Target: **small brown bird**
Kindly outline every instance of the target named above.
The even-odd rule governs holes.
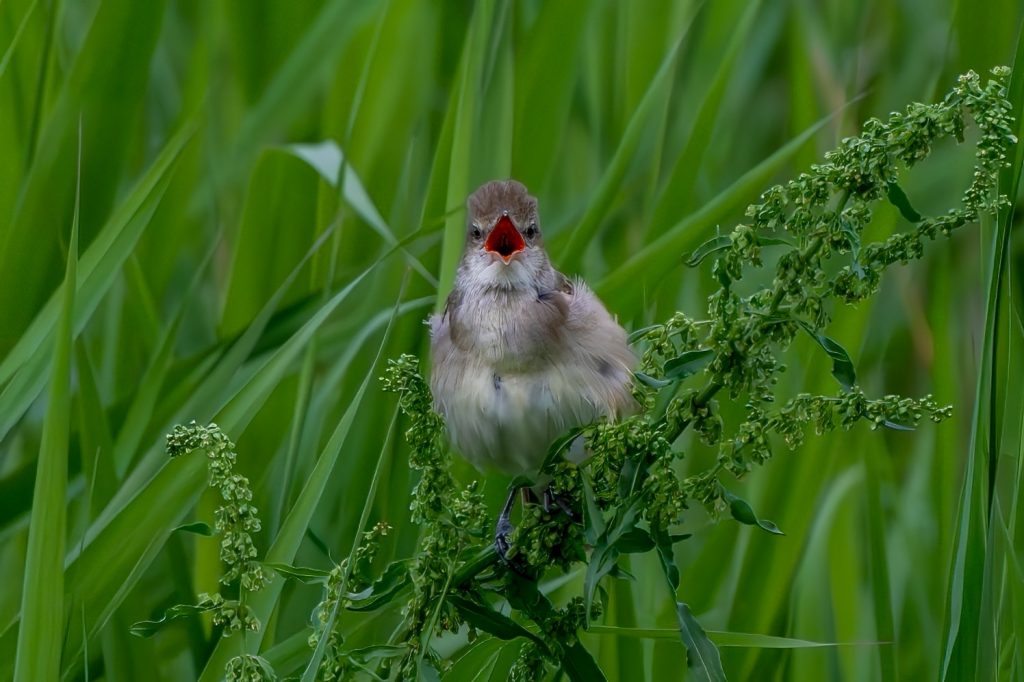
[[[437,411],[445,417],[452,446],[479,469],[493,468],[509,475],[537,476],[551,443],[570,429],[602,418],[618,419],[636,410],[631,388],[635,359],[627,344],[627,335],[583,281],[568,278],[553,268],[544,249],[536,201],[519,181],[489,181],[467,199],[468,223],[465,249],[444,313],[430,317],[432,366],[431,387]],[[516,490],[512,491],[499,520],[495,542],[503,552],[511,526],[509,518]],[[583,443],[574,446],[574,457],[583,457]]]

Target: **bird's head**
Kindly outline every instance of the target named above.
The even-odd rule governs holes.
[[[467,201],[468,218],[466,244],[460,273],[472,283],[485,288],[535,288],[550,276],[552,270],[543,246],[535,198],[529,195],[525,186],[514,180],[488,182],[476,190]]]

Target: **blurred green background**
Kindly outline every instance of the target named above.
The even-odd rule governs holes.
[[[425,316],[444,300],[462,246],[464,196],[487,179],[515,177],[539,198],[543,226],[556,267],[585,276],[628,329],[665,319],[678,309],[699,318],[714,286],[708,266],[684,271],[680,255],[737,222],[763,189],[806,168],[868,118],[946,93],[961,72],[1012,64],[1023,4],[1011,1],[732,0],[532,1],[4,0],[0,4],[0,600],[0,679],[13,671],[37,465],[55,398],[70,401],[67,486],[50,487],[49,509],[67,507],[61,669],[68,679],[175,680],[219,675],[224,656],[202,618],[186,619],[149,640],[129,636],[127,625],[217,588],[217,541],[171,530],[191,520],[211,521],[218,500],[203,488],[204,462],[168,462],[163,436],[175,422],[216,421],[239,443],[239,470],[252,480],[264,525],[257,545],[271,547],[322,453],[338,457],[322,492],[310,496],[310,530],[336,561],[349,551],[377,462],[383,477],[369,516],[395,525],[384,560],[413,553],[419,530],[407,520],[411,478],[401,437],[386,440],[396,401],[379,388],[374,358],[426,353]],[[923,261],[892,270],[876,300],[837,312],[829,333],[849,349],[868,392],[934,396],[956,407],[953,420],[910,433],[872,432],[865,426],[809,441],[731,486],[787,533],[780,538],[693,510],[685,526],[695,537],[679,546],[681,593],[706,629],[849,644],[796,650],[733,645],[719,633],[725,670],[737,680],[961,679],[949,656],[1005,679],[1024,679],[1024,595],[1016,536],[1022,434],[1019,239],[1010,254],[1000,323],[986,322],[986,279],[993,268],[992,228],[970,226],[931,247]],[[679,641],[610,630],[583,637],[610,679],[680,679],[685,651]],[[289,584],[271,599],[260,647],[283,675],[300,670],[316,588]],[[656,567],[645,558],[632,563],[638,581],[611,584],[605,623],[626,628],[673,628],[675,620]],[[943,145],[902,183],[917,208],[934,213],[952,205],[969,180],[971,148]],[[48,394],[59,351],[60,292],[80,176],[80,243],[69,385]],[[961,498],[974,487],[964,472],[981,447],[975,398],[996,377],[985,458],[995,463],[995,498]],[[788,351],[787,390],[834,391],[827,358],[807,343]],[[449,674],[451,679],[502,679],[520,644],[489,642]],[[397,614],[345,616],[352,647],[386,641]],[[328,568],[331,562],[307,535],[293,563]],[[699,472],[714,458],[686,437],[684,469]],[[874,239],[901,228],[891,206],[875,215]],[[987,325],[1001,344],[992,367],[979,371]],[[325,447],[344,413],[354,419],[340,448]],[[507,481],[488,475],[484,486],[495,512]],[[456,658],[467,643],[456,636],[439,645]],[[52,544],[66,533],[56,525],[41,530]],[[558,589],[565,596],[578,593],[578,575]],[[397,302],[399,315],[383,348],[383,334]],[[460,461],[462,480],[478,476]]]

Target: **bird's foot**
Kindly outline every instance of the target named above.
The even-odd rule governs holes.
[[[550,513],[557,507],[560,510],[572,521],[577,523],[582,520],[580,515],[574,508],[572,503],[573,499],[566,495],[554,493],[550,488],[545,488],[543,495],[543,507],[545,512]]]
[[[531,578],[528,568],[523,562],[521,557],[509,557],[509,552],[511,548],[511,538],[515,528],[511,521],[511,514],[519,488],[512,488],[496,523],[494,539],[494,547],[503,566],[523,577]]]

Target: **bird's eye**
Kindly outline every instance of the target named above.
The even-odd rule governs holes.
[[[538,232],[536,224],[531,224],[526,231],[525,235],[528,239],[532,239],[536,236]]]
[[[482,237],[482,233],[479,227],[474,226],[471,231],[472,239],[478,240]]]

